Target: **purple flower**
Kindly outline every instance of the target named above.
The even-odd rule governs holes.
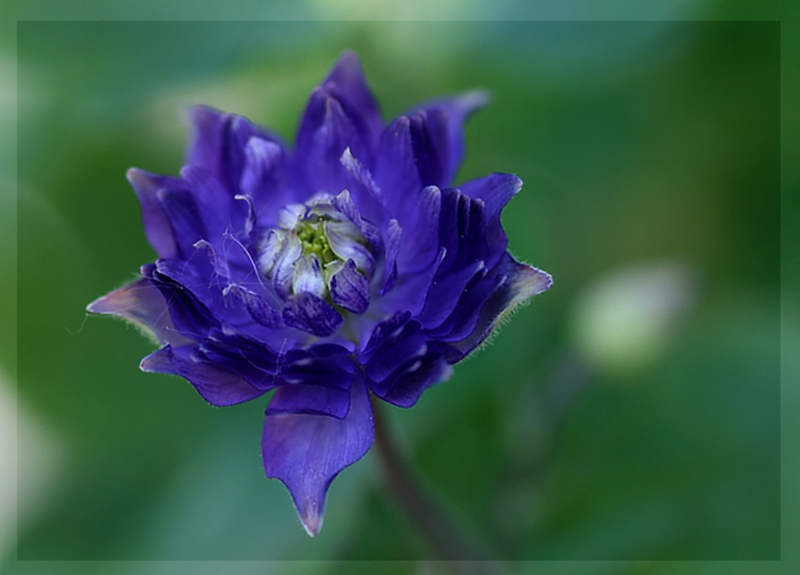
[[[523,184],[515,175],[498,173],[449,188],[464,153],[463,121],[486,100],[481,94],[472,93],[423,105],[385,126],[354,53],[345,53],[310,97],[292,150],[272,133],[238,116],[199,106],[191,112],[193,135],[180,177],[160,176],[132,168],[127,176],[141,203],[145,233],[159,259],[140,268],[143,277],[89,304],[90,312],[120,316],[147,328],[163,346],[140,362],[144,371],[174,374],[187,379],[204,399],[216,406],[238,404],[274,390],[267,409],[261,449],[267,476],[280,479],[290,491],[305,528],[313,536],[321,528],[326,491],[336,474],[365,455],[374,440],[370,394],[400,407],[412,407],[427,388],[450,377],[451,366],[473,351],[514,306],[551,287],[550,275],[518,262],[506,251],[507,239],[500,222],[500,211]]]

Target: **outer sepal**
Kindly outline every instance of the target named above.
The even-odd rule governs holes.
[[[180,344],[194,341],[183,336],[176,330],[169,313],[167,305],[159,289],[154,286],[148,279],[142,278],[111,292],[89,304],[86,309],[92,313],[114,315],[129,321],[142,328],[161,344],[167,343]]]
[[[497,273],[500,280],[499,285],[489,297],[482,308],[472,332],[462,340],[451,343],[445,350],[446,359],[450,363],[454,363],[462,359],[484,341],[492,331],[515,307],[552,286],[552,277],[546,272],[516,261],[510,254],[506,253],[498,265]]]
[[[338,473],[361,458],[371,447],[374,435],[373,414],[366,385],[361,375],[357,371],[350,389],[350,405],[346,416],[341,419],[332,416],[301,413],[267,413],[262,440],[262,454],[267,477],[280,479],[289,490],[303,525],[309,535],[314,536],[321,530],[326,496],[329,486]]]
[[[248,401],[264,393],[237,375],[214,364],[196,357],[193,346],[174,346],[168,345],[146,357],[141,361],[140,368],[144,371],[177,375],[189,381],[203,398],[211,404],[217,406],[228,406]]]

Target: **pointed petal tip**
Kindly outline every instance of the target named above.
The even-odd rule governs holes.
[[[148,361],[149,355],[148,355],[141,360],[138,367],[143,372],[152,372],[153,370],[149,368],[149,363]]]
[[[537,270],[541,277],[542,285],[540,293],[548,290],[552,287],[553,283],[553,279],[551,274],[542,270]]]
[[[131,167],[126,172],[126,178],[131,185],[137,191],[148,184],[151,178],[152,174],[144,170],[135,167]]]
[[[517,288],[525,299],[529,298],[549,290],[553,284],[553,278],[549,273],[525,263],[522,272],[513,280]]]
[[[107,313],[104,306],[106,296],[102,296],[92,302],[86,306],[85,310],[90,313],[99,314]]]
[[[85,311],[96,314],[111,314],[125,317],[125,313],[135,306],[138,303],[135,297],[135,290],[133,284],[129,284],[118,289],[112,291],[96,299],[86,306]]]
[[[357,53],[352,49],[348,48],[343,51],[340,55],[336,62],[335,67],[343,64],[350,65],[360,65],[360,59]]]
[[[460,94],[456,99],[460,108],[464,110],[467,115],[471,114],[476,111],[489,105],[492,100],[492,95],[488,90],[482,89],[476,89]]]
[[[323,524],[324,516],[319,511],[315,505],[312,505],[304,514],[300,514],[301,522],[307,534],[312,538],[319,534]]]
[[[139,369],[144,372],[153,373],[163,373],[164,358],[172,355],[172,346],[168,344],[162,348],[144,357],[139,364]]]
[[[363,80],[364,75],[359,56],[353,49],[345,49],[340,55],[331,68],[323,84],[326,84],[331,81],[335,82],[350,79],[358,79]]]
[[[192,104],[185,107],[184,116],[190,125],[197,125],[210,118],[216,118],[227,115],[225,112],[210,106],[202,104]]]

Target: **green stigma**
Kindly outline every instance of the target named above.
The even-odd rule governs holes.
[[[299,223],[296,229],[297,236],[301,243],[302,251],[303,255],[307,256],[313,254],[317,257],[318,261],[324,266],[338,259],[332,250],[325,235],[323,227],[323,219],[318,217],[312,217]]]

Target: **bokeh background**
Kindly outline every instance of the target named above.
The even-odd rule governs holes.
[[[682,567],[661,560],[780,559],[781,197],[780,35],[778,23],[595,22],[438,22],[84,23],[28,22],[17,25],[18,132],[17,275],[2,275],[4,295],[17,286],[17,340],[0,348],[7,381],[0,388],[0,422],[13,410],[13,380],[17,389],[17,545],[6,545],[0,572],[26,572],[42,560],[326,560],[251,565],[301,573],[332,573],[343,567],[332,560],[383,559],[382,572],[437,572],[431,550],[384,489],[374,453],[341,474],[330,490],[325,527],[315,541],[305,536],[283,485],[263,477],[259,447],[265,401],[217,410],[206,405],[183,380],[138,372],[138,361],[153,348],[136,330],[106,318],[85,317],[85,304],[129,279],[154,256],[141,231],[139,207],[123,176],[130,165],[161,173],[178,173],[186,134],[181,110],[201,102],[242,114],[291,138],[310,90],[345,47],[357,51],[387,120],[421,100],[478,86],[492,91],[494,104],[471,119],[467,131],[468,152],[458,182],[499,170],[518,174],[526,185],[502,216],[514,254],[554,274],[555,286],[516,314],[490,346],[457,367],[453,379],[429,391],[415,408],[387,413],[416,472],[462,530],[495,558],[525,560],[637,560],[623,564],[581,563],[580,572],[678,573]],[[161,572],[196,571],[197,563],[44,563],[63,572]],[[783,331],[784,347],[797,345],[797,327]],[[373,563],[350,563],[347,572],[375,572]],[[783,364],[783,378],[800,376],[796,361]],[[506,567],[523,572],[533,564],[522,562]]]

